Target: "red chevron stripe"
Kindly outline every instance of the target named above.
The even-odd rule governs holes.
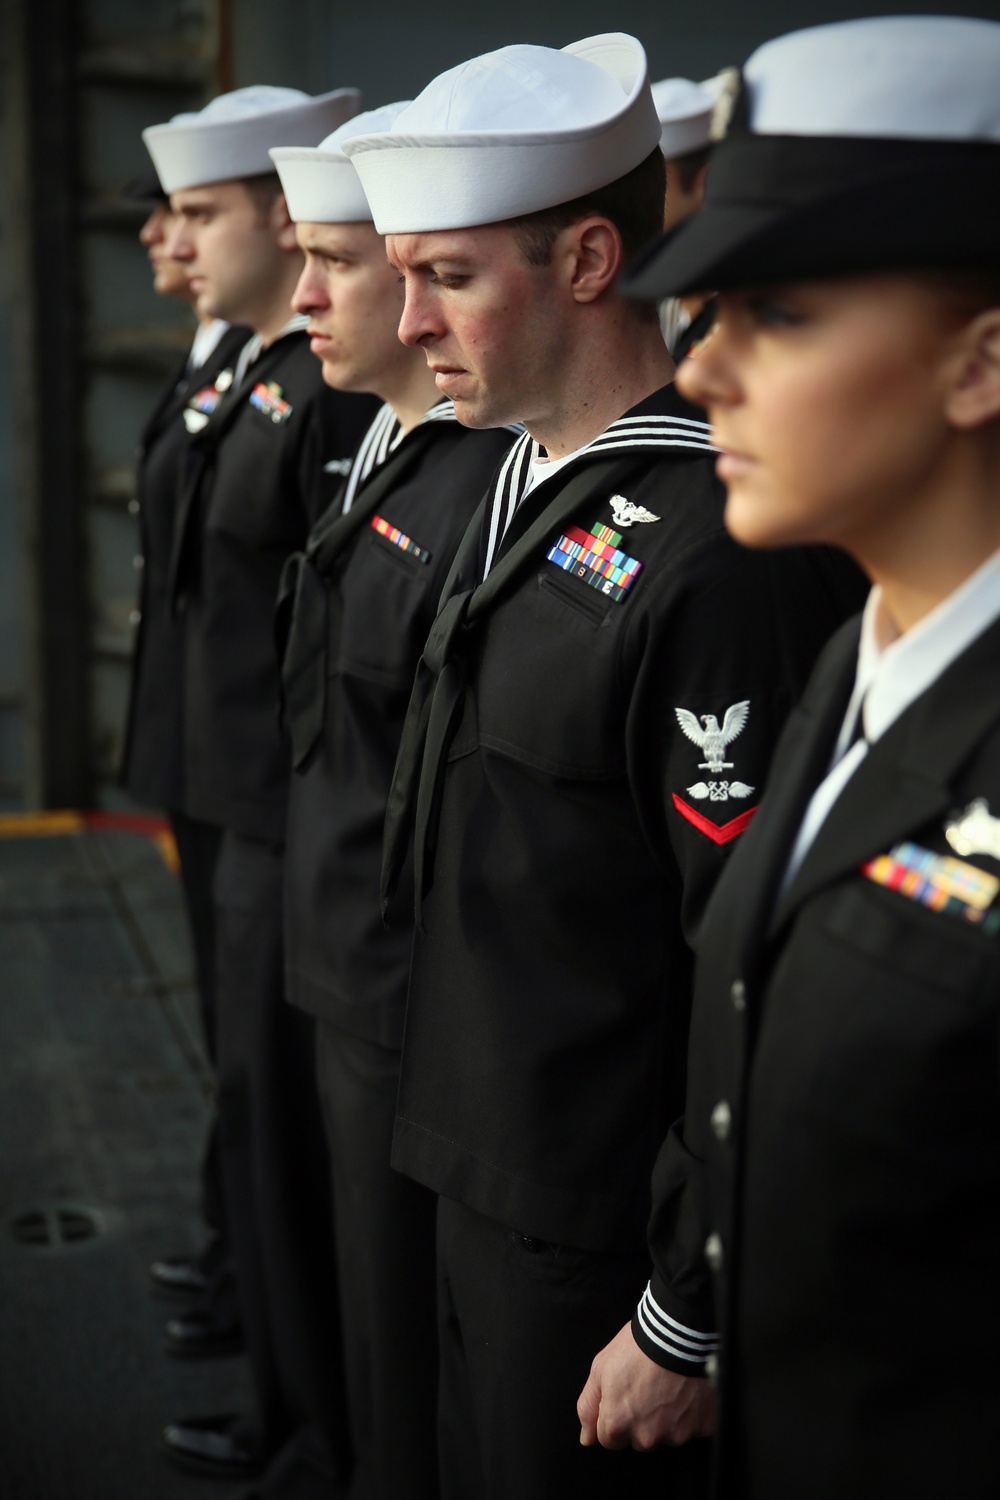
[[[758,809],[759,804],[742,812],[737,817],[722,825],[716,824],[674,793],[673,800],[676,810],[697,829],[718,845],[726,844],[744,831]]]

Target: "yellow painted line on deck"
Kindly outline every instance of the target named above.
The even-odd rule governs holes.
[[[156,846],[165,864],[172,874],[178,875],[180,867],[176,844],[167,819],[150,815],[71,810],[0,814],[0,838],[24,838],[74,835],[90,831],[125,831],[149,838]]]

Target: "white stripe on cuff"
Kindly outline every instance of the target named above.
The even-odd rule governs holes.
[[[647,1286],[637,1310],[640,1327],[651,1342],[673,1357],[700,1365],[718,1349],[718,1337],[716,1333],[703,1333],[679,1323],[660,1308],[652,1294],[651,1287]]]

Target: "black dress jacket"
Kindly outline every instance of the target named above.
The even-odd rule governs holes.
[[[322,503],[325,464],[350,459],[378,404],[373,397],[342,394],[326,387],[304,331],[295,331],[271,344],[225,397],[189,447],[174,542],[172,581],[174,604],[183,619],[186,649],[184,811],[190,816],[248,837],[280,842],[284,837],[290,764],[289,749],[279,725],[279,672],[272,617],[286,557],[303,546]]]
[[[313,531],[308,552],[298,565],[318,577],[299,580],[286,660],[288,678],[318,643],[321,673],[309,696],[321,700],[300,705],[291,679],[285,696],[299,765],[291,786],[286,872],[286,940],[288,999],[314,1015],[353,1034],[397,1049],[401,1045],[412,936],[413,881],[407,870],[386,926],[379,910],[379,882],[386,801],[415,672],[452,559],[495,469],[514,438],[509,430],[475,432],[458,425],[449,402],[412,431],[359,488],[347,517],[341,518],[342,496]],[[335,557],[323,546],[331,521],[348,536],[335,539]],[[321,589],[320,607],[306,615],[311,588]],[[304,720],[319,732],[301,740],[298,731]]]
[[[532,1237],[595,1251],[641,1245],[655,1151],[683,1099],[692,963],[690,944],[721,866],[761,797],[776,737],[821,647],[863,595],[855,571],[829,552],[751,554],[728,538],[707,428],[669,386],[616,422],[590,451],[527,494],[480,589],[477,550],[463,547],[417,681],[438,674],[429,710],[416,810],[417,872],[424,926],[415,943],[393,1164],[424,1184]],[[623,559],[632,583],[616,582],[571,549],[589,534]],[[408,800],[397,784],[390,806],[392,823]]]
[[[785,895],[777,896],[805,808],[828,766],[854,680],[859,629],[851,624],[830,644],[775,756],[765,807],[717,887],[700,939],[687,1130],[670,1137],[658,1164],[652,1232],[658,1301],[687,1322],[705,1318],[712,1262],[723,1337],[718,1494],[763,1500],[867,1500],[995,1497],[1000,1491],[1000,1379],[996,1356],[1000,1327],[1000,940],[1000,918],[977,922],[919,900],[919,880],[904,888],[873,879],[873,861],[904,844],[954,858],[947,828],[973,827],[960,859],[990,879],[1000,875],[1000,626],[994,622],[875,743],[831,809]]]
[[[138,520],[141,564],[138,615],[121,773],[124,786],[137,801],[159,809],[176,810],[183,805],[183,722],[184,630],[171,609],[169,580],[180,476],[191,434],[184,420],[187,404],[201,396],[216,399],[214,381],[221,371],[230,370],[251,331],[234,326],[225,331],[206,363],[191,372],[184,363],[175,371],[145,425],[138,445],[135,497],[131,507]]]

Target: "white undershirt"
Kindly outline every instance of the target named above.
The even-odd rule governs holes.
[[[679,298],[670,297],[659,304],[659,317],[661,332],[665,343],[671,355],[680,337],[685,333],[692,323],[692,316]]]
[[[188,370],[192,372],[205,365],[230,326],[227,321],[220,319],[212,319],[206,322],[200,323],[195,334],[188,359]]]
[[[789,887],[834,803],[868,753],[869,745],[878,740],[916,699],[920,697],[1000,614],[1000,552],[996,552],[953,592],[909,630],[902,634],[884,607],[881,587],[872,588],[863,614],[856,679],[827,776],[810,800],[784,878],[781,894]],[[864,737],[852,743],[860,712]]]
[[[529,473],[527,482],[521,495],[519,503],[536,487],[567,465],[586,451],[590,444],[588,443],[570,453],[559,458],[540,457],[532,461],[529,467]]]

